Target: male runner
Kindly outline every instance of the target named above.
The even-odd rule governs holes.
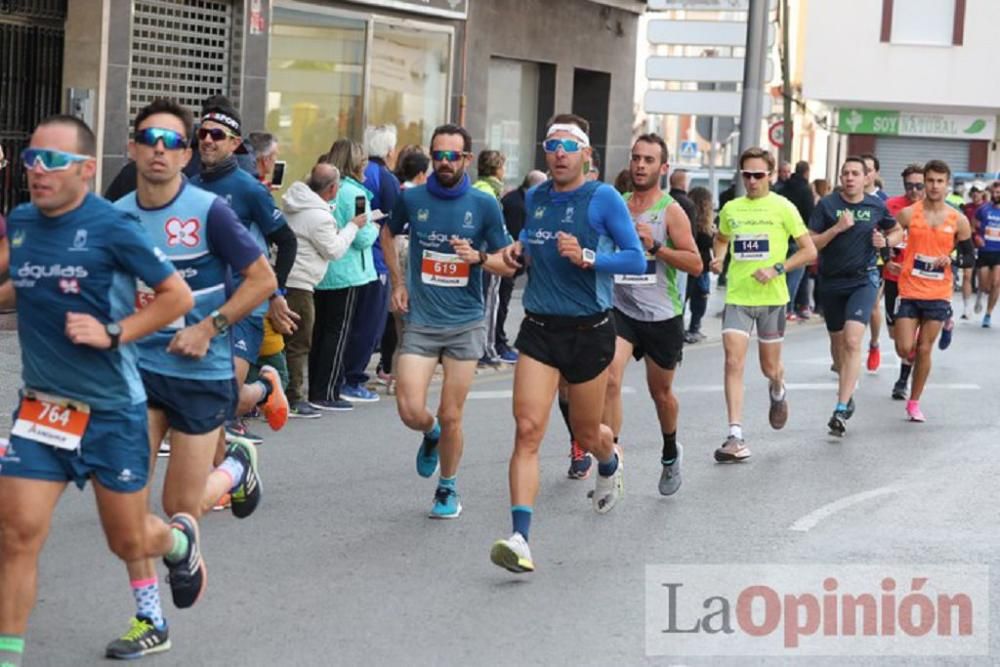
[[[880,337],[883,320],[881,310],[878,306],[878,301],[881,297],[883,288],[880,277],[879,282],[876,303],[872,310],[869,322],[871,333],[866,364],[867,370],[871,373],[877,372],[881,364]],[[880,163],[877,157],[869,152],[861,155],[866,170],[864,180],[864,194],[876,197],[884,202],[888,199],[888,195],[877,185],[880,175]],[[880,256],[877,260],[877,266],[882,266],[882,260]],[[834,367],[837,367],[836,360],[834,360]],[[837,368],[838,375],[841,370]]]
[[[138,344],[140,375],[148,396],[149,441],[154,454],[169,427],[171,434],[171,451],[163,488],[163,507],[168,514],[184,512],[198,518],[224,493],[232,492],[231,510],[239,518],[250,515],[259,503],[261,487],[256,468],[256,448],[244,441],[231,444],[225,461],[214,472],[211,468],[222,426],[236,402],[235,384],[229,327],[267,299],[277,286],[271,268],[251,235],[221,198],[186,183],[181,171],[191,157],[190,140],[193,122],[190,112],[171,100],[158,99],[138,112],[129,149],[137,170],[137,189],[116,203],[116,207],[138,217],[158,249],[170,258],[195,294],[195,306],[189,313]],[[163,617],[153,562],[145,559],[128,563],[129,579],[138,610],[127,632],[108,646],[106,653],[111,658],[128,659],[170,649],[167,624]],[[229,273],[244,276],[239,288],[229,296]],[[154,295],[140,284],[138,306],[144,307]]]
[[[479,360],[483,355],[486,342],[482,268],[511,275],[498,251],[512,244],[495,198],[472,187],[466,172],[471,156],[472,139],[467,130],[454,124],[436,127],[431,140],[432,174],[425,185],[403,191],[398,197],[389,223],[382,227],[382,248],[395,248],[394,237],[409,227],[409,271],[404,277],[396,253],[384,254],[391,278],[393,309],[404,314],[405,326],[398,356],[396,397],[399,414],[405,425],[424,434],[415,460],[418,475],[428,478],[441,467],[430,518],[455,519],[463,510],[456,489],[456,477],[463,450],[462,411]],[[439,360],[443,367],[444,377],[437,417],[426,406],[428,388]]]
[[[951,254],[957,247],[959,267],[974,265],[975,258],[970,225],[965,215],[945,203],[951,172],[947,164],[939,160],[931,160],[924,166],[925,199],[900,212],[898,219],[900,225],[907,230],[907,246],[899,283],[900,300],[896,312],[895,343],[900,358],[908,357],[916,349],[911,395],[905,407],[910,421],[925,422],[919,402],[930,371],[933,345],[946,320],[950,319],[953,278]]]
[[[612,316],[613,274],[641,274],[646,266],[642,247],[624,202],[614,188],[599,181],[588,181],[585,166],[591,158],[588,121],[573,114],[561,114],[550,120],[543,145],[552,179],[527,192],[526,209],[528,216],[518,241],[504,251],[504,260],[511,269],[526,264],[528,280],[523,299],[525,314],[516,344],[520,355],[515,367],[513,400],[516,434],[509,474],[513,528],[512,537],[495,542],[490,552],[492,563],[516,573],[534,571],[528,540],[534,503],[539,487],[539,451],[561,376],[569,383],[569,414],[573,434],[583,449],[594,454],[599,466],[592,501],[596,513],[609,512],[623,496],[623,465],[610,428],[601,424],[608,372],[615,350],[615,331]]]
[[[976,265],[979,271],[979,285],[980,293],[987,293],[988,297],[985,314],[982,319],[982,327],[987,328],[991,327],[991,315],[1000,295],[1000,181],[995,181],[990,188],[991,201],[979,208],[976,214],[977,227],[976,234],[979,247]]]
[[[278,288],[270,298],[270,303],[257,306],[250,315],[233,324],[235,371],[239,399],[236,415],[241,417],[260,405],[271,429],[280,430],[288,419],[288,405],[277,373],[262,369],[259,380],[250,384],[245,384],[251,365],[257,361],[264,333],[263,318],[266,314],[277,333],[288,334],[293,332],[300,317],[289,308],[285,299],[286,280],[295,260],[297,240],[266,187],[250,174],[239,168],[234,152],[243,143],[240,135],[241,119],[235,109],[220,104],[206,108],[198,133],[198,148],[202,165],[202,172],[191,180],[192,184],[224,198],[250,232],[266,257],[271,244],[277,247],[275,267]],[[224,443],[221,439],[216,458],[224,452]]]
[[[645,134],[638,137],[632,148],[629,170],[634,190],[625,197],[646,255],[645,272],[633,275],[621,274],[614,276],[615,355],[609,369],[603,423],[611,428],[617,444],[622,426],[622,379],[630,356],[645,360],[648,390],[657,410],[662,436],[661,472],[659,490],[662,495],[673,495],[681,486],[681,445],[677,444],[678,402],[672,388],[676,366],[681,361],[684,342],[683,310],[688,275],[697,277],[704,269],[694,241],[690,220],[677,201],[660,189],[660,180],[668,172],[668,149],[663,139],[656,134]]]
[[[856,409],[853,394],[860,372],[862,338],[873,309],[876,305],[880,280],[876,260],[881,249],[893,246],[902,240],[902,232],[880,198],[864,193],[866,165],[860,157],[848,157],[843,164],[840,173],[841,190],[824,197],[815,209],[809,222],[809,230],[820,256],[820,294],[826,325],[831,341],[831,349],[839,377],[838,397],[834,412],[828,423],[831,435],[844,436],[847,422]]]
[[[89,192],[89,183],[96,173],[96,139],[88,126],[72,116],[54,116],[40,122],[21,156],[32,201],[13,210],[8,221],[12,280],[0,277],[0,307],[16,306],[24,382],[8,447],[0,459],[0,664],[20,665],[28,619],[37,593],[38,561],[56,504],[69,481],[82,488],[91,479],[109,549],[125,562],[163,555],[168,568],[175,606],[190,607],[201,596],[206,582],[195,517],[181,512],[172,517],[170,526],[148,512],[146,493],[150,460],[145,392],[139,379],[134,343],[187,313],[193,303],[191,291],[135,219]],[[151,286],[156,298],[143,310],[134,312],[136,278]],[[86,576],[86,563],[78,563],[79,574]]]
[[[748,148],[740,157],[739,163],[746,194],[727,203],[720,212],[719,233],[716,237],[711,271],[718,274],[722,271],[726,256],[731,253],[722,331],[725,354],[725,392],[729,423],[729,434],[724,444],[714,452],[717,462],[738,462],[746,460],[751,453],[744,440],[742,427],[744,388],[744,369],[751,333],[756,327],[762,373],[768,378],[770,403],[769,420],[772,429],[782,429],[787,421],[788,413],[781,350],[786,321],[785,312],[789,297],[784,273],[810,263],[816,258],[817,251],[796,208],[787,199],[770,192],[770,178],[774,168],[774,157],[763,148]],[[795,240],[799,249],[786,259],[789,236]]]
[[[895,342],[895,316],[898,299],[898,282],[905,250],[905,232],[904,240],[891,248],[890,260],[886,263],[883,271],[886,319],[887,326],[891,339]],[[890,215],[897,219],[899,212],[924,198],[924,186],[923,165],[911,164],[904,169],[902,175],[905,194],[889,198],[886,202]],[[905,400],[907,396],[907,389],[913,363],[912,357],[900,358],[900,373],[893,387],[891,395],[894,400]]]

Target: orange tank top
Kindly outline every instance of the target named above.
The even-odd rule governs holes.
[[[932,227],[925,216],[923,202],[918,202],[913,205],[913,212],[909,223],[903,267],[899,280],[899,293],[901,298],[921,300],[951,300],[953,285],[951,262],[942,267],[933,265],[933,259],[944,256],[950,256],[955,247],[955,241],[958,224],[958,212],[949,209],[947,219],[936,227]]]

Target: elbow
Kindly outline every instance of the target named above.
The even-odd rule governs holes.
[[[816,260],[818,256],[818,252],[817,247],[813,244],[805,249],[806,257],[806,264],[809,264]]]
[[[176,289],[174,297],[172,300],[173,307],[169,321],[182,316],[189,312],[195,306],[195,300],[192,291],[185,281],[181,286]]]

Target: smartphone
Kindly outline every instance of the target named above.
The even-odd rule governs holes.
[[[279,188],[282,184],[286,165],[286,161],[276,161],[273,170],[271,181],[271,185]]]
[[[358,195],[355,200],[355,217],[363,214],[366,212],[367,198],[362,195]]]

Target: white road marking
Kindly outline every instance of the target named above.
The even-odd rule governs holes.
[[[786,383],[786,389],[790,391],[836,391],[838,387],[837,383],[829,382],[827,383]],[[475,390],[469,392],[468,400],[483,400],[507,398],[512,398],[512,389],[502,390]],[[712,385],[687,385],[679,384],[676,388],[677,394],[694,393],[710,393],[721,392],[725,389],[722,384]],[[971,383],[928,383],[925,388],[931,390],[968,390],[975,391],[983,389],[980,385]],[[636,394],[637,390],[630,386],[624,386],[621,392],[626,395]]]
[[[821,522],[836,513],[855,505],[877,497],[899,492],[903,487],[896,485],[891,485],[847,496],[823,506],[798,519],[788,529],[792,531],[807,532]]]
[[[512,389],[505,389],[501,390],[474,390],[469,392],[466,400],[486,400],[493,399],[512,398]],[[636,394],[636,389],[629,386],[625,386],[621,389],[623,394]]]

